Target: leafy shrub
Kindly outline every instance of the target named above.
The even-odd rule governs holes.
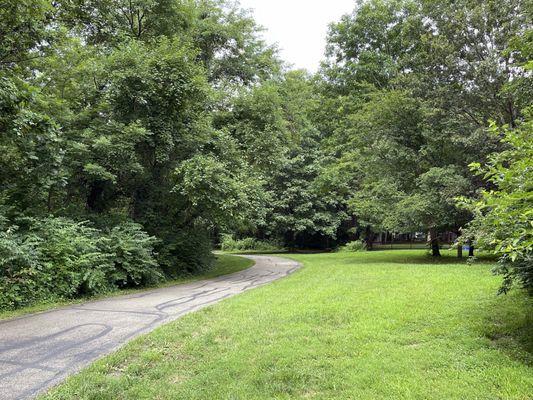
[[[77,222],[64,218],[48,218],[37,222],[30,232],[29,236],[37,237],[40,256],[39,264],[44,267],[43,272],[53,277],[51,292],[61,297],[72,297],[85,294],[90,295],[105,292],[113,288],[107,277],[113,270],[112,254],[101,251],[105,240],[100,231],[88,226],[87,222]]]
[[[358,241],[353,241],[349,242],[341,248],[341,251],[352,252],[358,252],[366,250],[366,244],[365,242],[361,240],[356,240]]]
[[[259,240],[251,237],[240,239],[236,239],[231,235],[226,234],[221,236],[221,250],[226,251],[249,251],[253,250],[258,251],[275,251],[281,249],[282,247],[280,244],[274,241]]]
[[[533,108],[526,113],[527,120],[514,129],[507,127],[499,128],[493,123],[492,130],[494,137],[501,137],[506,146],[506,150],[490,156],[486,165],[477,163],[471,164],[472,170],[482,176],[492,184],[491,188],[482,191],[479,199],[475,201],[461,199],[473,213],[474,218],[463,232],[461,242],[473,239],[477,248],[490,251],[499,257],[499,262],[494,272],[503,275],[503,284],[499,291],[506,294],[515,284],[527,289],[533,296],[533,222],[532,210],[533,166]]]
[[[256,243],[256,239],[252,238],[236,239],[231,235],[222,235],[221,242],[221,250],[226,251],[236,251],[251,250],[255,249]]]
[[[111,255],[114,265],[109,274],[110,281],[113,285],[118,287],[147,285],[156,283],[162,280],[163,276],[159,268],[155,258],[153,249],[158,240],[154,237],[150,236],[142,230],[141,226],[134,223],[128,222],[113,228],[103,241],[101,247],[104,252]]]
[[[51,281],[51,277],[43,271],[43,266],[39,264],[39,260],[40,256],[37,244],[34,237],[29,238],[25,238],[17,232],[16,226],[5,231],[0,232],[0,309],[8,309],[29,304],[35,298],[42,299],[46,299],[50,297],[51,293],[47,289]]]
[[[85,222],[77,222],[63,218],[48,218],[34,221],[30,229],[21,234],[15,226],[0,231],[0,309],[14,308],[46,300],[70,298],[82,295],[92,295],[109,291],[122,286],[131,286],[152,283],[161,278],[153,253],[154,238],[142,231],[139,225],[128,223],[113,228],[109,234],[93,228]]]
[[[159,264],[168,277],[177,277],[185,275],[198,273],[209,270],[214,264],[215,258],[211,251],[212,249],[212,243],[207,231],[203,229],[193,227],[186,230],[182,230],[169,234],[163,239],[159,248]]]

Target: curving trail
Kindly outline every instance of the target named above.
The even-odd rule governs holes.
[[[298,269],[299,265],[296,261],[270,256],[245,256],[255,261],[255,265],[246,270],[204,281],[152,290],[138,294],[121,296],[68,307],[0,322],[0,400],[27,399],[60,382],[68,376],[139,335],[148,332],[165,323],[229,297],[284,277]]]

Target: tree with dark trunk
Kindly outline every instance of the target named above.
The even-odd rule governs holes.
[[[375,235],[373,231],[372,230],[370,225],[368,225],[365,230],[365,238],[364,240],[366,244],[366,249],[369,251],[373,250],[373,244]]]
[[[474,257],[475,255],[475,250],[474,246],[472,242],[470,242],[469,247],[469,257]]]
[[[434,257],[439,257],[441,256],[439,243],[437,230],[435,228],[431,228],[429,232],[429,242],[431,249],[433,258]]]

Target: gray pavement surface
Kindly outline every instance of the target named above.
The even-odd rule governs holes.
[[[148,332],[161,325],[226,298],[284,277],[298,269],[299,264],[294,261],[272,256],[246,256],[256,262],[254,266],[244,271],[208,280],[170,287],[80,304],[0,322],[0,400],[19,400],[31,398],[55,385],[95,360],[111,352],[138,335]]]

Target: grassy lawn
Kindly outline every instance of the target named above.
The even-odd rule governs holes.
[[[253,261],[245,258],[228,255],[217,254],[215,266],[210,270],[198,275],[183,277],[179,279],[166,282],[154,287],[157,287],[165,287],[192,282],[198,280],[207,279],[240,271],[253,266]],[[20,309],[7,311],[0,311],[0,320],[17,317],[25,314],[39,312],[68,305],[80,303],[101,298],[134,293],[152,289],[153,287],[149,288],[119,290],[97,297],[68,300],[54,301],[37,304],[29,307],[25,307]]]
[[[224,301],[219,304],[186,316],[130,343],[117,352],[101,360],[49,393],[45,399],[371,399],[533,399],[533,330],[532,303],[524,294],[517,291],[507,296],[495,296],[501,278],[492,276],[490,264],[468,265],[446,257],[436,262],[426,256],[423,250],[363,253],[343,253],[296,255],[292,257],[304,263],[304,268],[288,278]]]

